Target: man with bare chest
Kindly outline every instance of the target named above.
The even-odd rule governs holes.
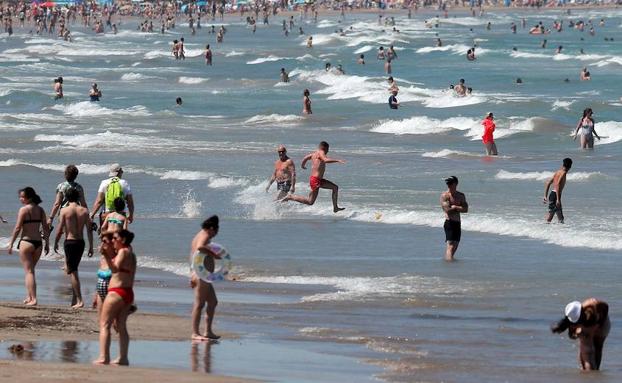
[[[274,171],[266,188],[267,193],[271,186],[276,180],[278,193],[276,200],[281,200],[289,193],[295,193],[296,175],[295,163],[287,156],[287,149],[282,144],[277,148],[278,158],[274,165]]]
[[[440,199],[441,207],[445,213],[445,218],[444,229],[446,237],[446,247],[445,260],[449,262],[453,261],[461,238],[461,213],[468,213],[468,204],[465,195],[457,190],[458,180],[457,176],[452,176],[444,180],[449,190],[442,193]]]
[[[312,161],[312,168],[309,182],[311,191],[308,197],[293,195],[289,195],[282,199],[283,202],[290,201],[295,201],[303,204],[310,205],[314,204],[318,196],[320,188],[324,189],[328,189],[332,191],[333,212],[336,213],[345,209],[338,206],[338,185],[324,178],[324,174],[326,169],[326,164],[335,163],[345,164],[345,160],[335,159],[327,157],[329,146],[328,142],[322,141],[319,145],[317,150],[305,156],[302,162],[301,166],[304,170],[308,161]]]

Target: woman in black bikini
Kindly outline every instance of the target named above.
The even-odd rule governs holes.
[[[13,245],[19,234],[20,236],[18,246],[20,257],[25,273],[25,284],[27,292],[27,296],[23,303],[29,306],[33,306],[37,304],[36,292],[35,267],[41,256],[42,250],[45,250],[46,256],[49,252],[49,235],[50,231],[47,222],[45,211],[39,206],[41,199],[32,187],[27,187],[19,191],[19,197],[20,201],[24,206],[20,208],[11,240],[8,249],[8,253],[12,254]],[[43,240],[46,243],[42,249]]]

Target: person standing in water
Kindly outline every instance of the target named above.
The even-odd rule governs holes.
[[[308,205],[313,205],[318,197],[319,189],[330,189],[332,193],[333,212],[336,213],[345,209],[338,206],[338,193],[339,187],[331,181],[324,179],[326,164],[333,163],[345,164],[344,160],[329,158],[327,156],[329,149],[329,144],[323,140],[319,145],[317,150],[304,157],[301,165],[302,169],[306,169],[306,164],[310,159],[312,162],[312,168],[309,182],[311,190],[308,197],[300,196],[291,194],[282,199],[283,202],[292,201]]]
[[[68,203],[61,211],[59,219],[59,229],[55,238],[54,251],[58,254],[59,242],[61,237],[65,232],[64,250],[66,262],[66,273],[70,275],[73,294],[72,299],[72,308],[82,308],[84,305],[81,293],[81,287],[78,272],[78,267],[82,258],[85,247],[83,234],[86,229],[89,244],[88,257],[92,257],[93,253],[93,236],[91,228],[92,223],[89,216],[89,212],[87,208],[79,205],[80,193],[76,188],[71,188],[66,191],[65,195]]]
[[[281,68],[280,73],[280,82],[287,83],[290,81],[289,78],[289,76],[285,69],[286,68]]]
[[[391,92],[391,94],[388,101],[390,109],[398,109],[399,105],[400,105],[396,97],[398,93],[398,91],[394,89]]]
[[[547,223],[551,222],[554,215],[557,215],[559,223],[564,223],[564,219],[561,200],[566,181],[566,176],[572,165],[572,160],[568,158],[563,159],[562,167],[557,171],[554,174],[545,184],[543,203],[548,204],[548,212],[546,219]],[[549,189],[551,189],[551,185],[553,185],[552,189],[549,194]]]
[[[55,100],[61,99],[64,97],[63,90],[63,78],[61,77],[56,78],[54,81]]]
[[[599,370],[602,361],[603,349],[605,341],[610,331],[611,325],[608,313],[609,307],[607,303],[593,298],[589,298],[583,302],[575,301],[568,304],[565,308],[565,315],[562,319],[551,327],[551,331],[557,334],[562,333],[567,330],[569,338],[574,339],[579,339],[578,361],[582,370]]]
[[[205,55],[206,65],[211,66],[212,66],[212,52],[210,48],[210,45],[208,44],[205,49]]]
[[[90,101],[100,101],[100,99],[102,96],[102,92],[98,89],[98,85],[95,83],[93,83],[91,88],[89,92],[89,95]]]
[[[495,130],[496,126],[494,122],[494,117],[492,112],[489,112],[482,123],[484,127],[484,133],[482,137],[482,140],[485,147],[486,155],[490,156],[491,155],[498,155],[496,144],[494,141],[493,134]]]
[[[312,114],[311,103],[310,97],[310,93],[308,89],[305,89],[303,93],[303,112],[301,113],[308,115]]]
[[[218,300],[212,283],[199,278],[194,272],[191,273],[190,285],[194,291],[194,302],[192,312],[192,332],[191,339],[197,341],[217,340],[221,337],[217,335],[213,332],[213,321]],[[213,271],[215,266],[214,263],[218,256],[207,247],[210,242],[218,233],[219,229],[219,217],[214,215],[203,222],[200,231],[196,234],[191,243],[190,259],[191,263],[193,256],[197,251],[207,255],[206,260],[206,269]],[[206,304],[206,334],[202,336],[199,329],[200,325],[201,313]]]
[[[468,213],[469,207],[465,195],[457,190],[458,180],[457,176],[452,176],[444,180],[449,189],[441,194],[440,203],[445,215],[444,229],[446,238],[446,244],[445,261],[449,262],[454,261],[454,257],[459,245],[461,238],[461,213]]]
[[[586,108],[583,112],[583,116],[579,122],[574,133],[573,139],[576,140],[577,136],[580,132],[581,137],[580,141],[580,145],[582,149],[593,149],[594,145],[594,135],[599,140],[601,139],[595,130],[595,123],[593,117],[592,118],[593,113],[591,108]]]
[[[295,193],[296,175],[295,163],[287,155],[287,150],[283,144],[277,148],[278,158],[274,165],[274,171],[266,188],[267,193],[272,185],[276,180],[277,184],[277,189],[279,192],[275,200],[280,200],[290,193]]]

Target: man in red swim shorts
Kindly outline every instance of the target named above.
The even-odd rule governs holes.
[[[303,204],[312,205],[314,204],[318,196],[320,188],[325,189],[330,189],[332,193],[333,211],[336,213],[345,209],[339,207],[337,202],[338,198],[338,186],[332,182],[323,178],[325,171],[326,163],[345,163],[345,161],[337,159],[332,159],[326,156],[329,150],[329,144],[323,140],[319,145],[318,150],[305,156],[301,165],[302,169],[306,169],[306,164],[310,159],[312,162],[312,169],[309,181],[311,191],[308,197],[293,195],[289,195],[282,199],[281,202],[290,201],[295,201]]]

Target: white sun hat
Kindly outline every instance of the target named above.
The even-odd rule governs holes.
[[[581,314],[582,306],[580,302],[578,301],[574,301],[569,303],[568,303],[565,308],[565,314],[571,323],[577,323],[579,319]]]

